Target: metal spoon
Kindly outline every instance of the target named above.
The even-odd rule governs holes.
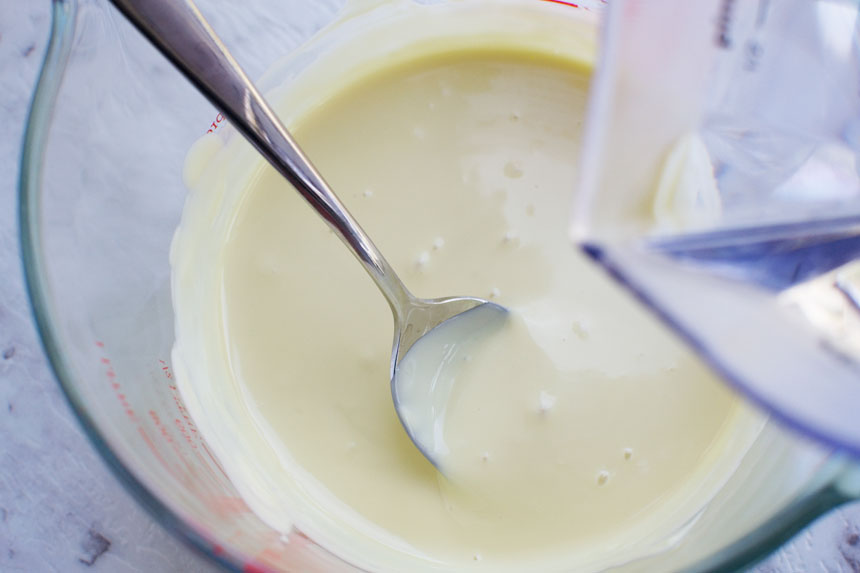
[[[439,468],[438,461],[431,456],[433,445],[419,428],[410,427],[409,419],[433,420],[432,402],[440,403],[438,397],[426,401],[427,412],[405,417],[398,398],[397,365],[420,338],[447,320],[467,312],[478,319],[478,325],[496,321],[492,315],[504,315],[507,311],[499,305],[475,297],[449,297],[433,299],[420,299],[411,294],[370,239],[341,203],[295,142],[191,0],[110,0],[228,119],[232,124],[310,204],[351,250],[386,298],[394,315],[395,331],[390,371],[392,395],[400,420],[413,442],[430,461]],[[427,388],[428,395],[435,389]]]

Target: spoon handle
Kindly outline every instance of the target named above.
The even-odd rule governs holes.
[[[397,316],[413,298],[383,256],[336,196],[299,147],[191,0],[110,0],[230,121],[233,125],[297,190],[350,248],[383,293]]]

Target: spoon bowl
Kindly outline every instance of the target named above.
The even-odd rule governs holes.
[[[444,433],[446,413],[456,384],[462,362],[479,343],[486,340],[506,321],[509,311],[500,305],[477,298],[454,297],[445,299],[424,300],[416,299],[408,317],[396,332],[391,369],[391,390],[397,412],[401,422],[413,442],[427,459],[444,474],[444,458],[449,452]],[[433,325],[423,332],[417,329]]]

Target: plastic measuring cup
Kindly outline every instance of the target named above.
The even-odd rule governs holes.
[[[213,457],[175,389],[169,356],[173,341],[173,316],[169,292],[169,245],[184,202],[183,161],[190,144],[208,131],[210,137],[232,137],[228,124],[107,3],[55,1],[52,34],[28,125],[21,184],[22,239],[28,284],[40,333],[54,370],[89,436],[121,481],[155,517],[159,523],[225,567],[247,571],[283,570],[330,571],[355,569],[298,531],[276,531],[254,516]],[[630,571],[735,567],[764,555],[820,513],[858,494],[853,468],[841,458],[769,425],[716,499],[660,553],[622,568]],[[256,0],[247,3],[199,1],[200,7],[250,74],[257,77],[288,51],[335,19],[340,3],[328,1]],[[362,2],[352,18],[300,48],[259,83],[270,90],[311,68],[316,57],[346,39],[359,27],[387,22],[398,2]],[[579,9],[537,0],[472,2],[482,9],[500,3],[564,10]],[[427,9],[443,9],[449,2],[434,2]]]
[[[663,0],[621,1],[609,5],[585,142],[581,188],[572,230],[577,241],[684,337],[724,377],[783,420],[831,444],[860,454],[860,266],[854,262],[860,255],[860,46],[857,42],[858,4],[836,0],[768,2],[764,0],[675,2]]]

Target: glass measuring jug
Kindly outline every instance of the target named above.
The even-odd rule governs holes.
[[[163,525],[226,567],[238,570],[348,570],[352,567],[298,531],[274,531],[250,512],[233,484],[226,478],[176,392],[169,355],[173,342],[173,318],[169,295],[169,243],[185,198],[180,170],[189,145],[208,130],[213,137],[232,137],[229,126],[104,2],[55,2],[53,35],[31,115],[22,170],[21,200],[24,253],[29,285],[40,332],[55,371],[85,428],[115,473]],[[704,513],[661,553],[628,565],[626,570],[732,567],[760,557],[822,511],[855,495],[852,468],[841,459],[770,427],[762,435],[732,479]],[[258,75],[286,51],[285,38],[296,44],[336,17],[337,3],[259,2],[237,5],[226,2],[200,4],[252,75]],[[327,32],[298,50],[261,83],[271,89],[310,68],[315,57],[350,34],[348,26]],[[362,3],[369,10],[351,20],[353,26],[370,25],[390,17],[392,2]],[[522,5],[540,4],[542,9],[574,10],[560,4],[521,0]],[[147,74],[149,90],[140,90],[139,75]]]
[[[636,293],[730,381],[783,420],[834,445],[860,453],[860,361],[857,263],[860,252],[860,184],[858,156],[860,57],[857,40],[858,4],[831,0],[813,2],[709,1],[682,4],[656,0],[616,2],[609,7],[586,137],[582,184],[572,231],[585,250]]]

